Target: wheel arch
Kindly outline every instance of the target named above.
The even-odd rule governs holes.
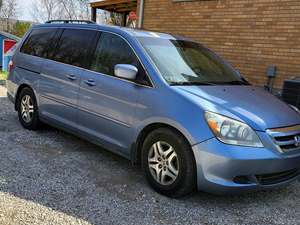
[[[148,124],[141,129],[138,133],[136,140],[132,145],[131,150],[131,160],[134,165],[140,165],[141,161],[141,148],[144,141],[147,136],[153,131],[159,128],[167,128],[172,130],[184,137],[188,144],[192,146],[193,141],[192,139],[186,132],[179,128],[175,126],[171,125],[167,123],[161,122],[154,122],[149,124]]]
[[[19,96],[21,92],[24,88],[28,88],[32,90],[35,95],[36,95],[35,91],[33,89],[29,84],[25,83],[24,83],[20,85],[17,90],[15,97],[15,101],[14,106],[16,111],[18,110],[18,106],[17,105]]]

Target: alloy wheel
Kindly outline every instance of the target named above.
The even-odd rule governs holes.
[[[169,185],[173,183],[176,179],[178,175],[179,171],[179,166],[178,157],[174,149],[171,145],[167,143],[162,141],[157,141],[159,142],[154,143],[151,148],[148,155],[148,164],[151,174],[153,177],[159,184],[164,185]]]
[[[24,122],[29,123],[32,121],[34,112],[34,107],[32,99],[29,95],[24,95],[21,100],[21,115]]]

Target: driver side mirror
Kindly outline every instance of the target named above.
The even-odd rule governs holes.
[[[138,72],[138,70],[135,66],[128,64],[117,64],[116,66],[115,64],[114,70],[115,76],[122,78],[123,78],[131,80],[135,80]]]

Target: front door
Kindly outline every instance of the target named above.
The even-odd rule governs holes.
[[[90,70],[85,72],[82,76],[80,85],[79,106],[79,124],[83,130],[99,142],[112,150],[124,155],[128,155],[128,149],[132,143],[134,121],[135,121],[137,107],[137,100],[138,96],[146,86],[139,85],[136,80],[127,80],[118,78],[114,74],[114,66],[117,64],[130,64],[136,66],[139,70],[138,77],[145,76],[145,72],[138,59],[129,45],[123,38],[115,34],[103,32],[100,37],[94,56],[91,61]]]

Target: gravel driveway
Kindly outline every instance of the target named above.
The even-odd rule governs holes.
[[[215,196],[204,193],[197,193],[180,200],[169,199],[158,194],[148,187],[139,169],[131,166],[130,162],[78,138],[50,127],[38,132],[33,132],[22,129],[18,122],[13,106],[6,98],[0,98],[0,224],[6,225],[27,224],[60,224],[136,224],[140,225],[155,224],[249,224],[300,224],[300,182],[296,182],[285,188],[277,190],[254,193],[240,196]]]

